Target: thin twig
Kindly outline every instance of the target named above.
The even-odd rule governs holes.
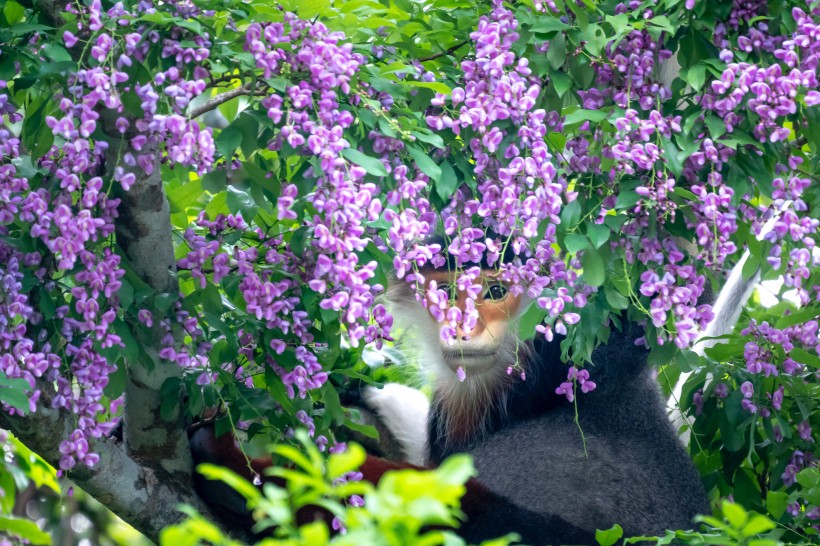
[[[424,62],[437,59],[446,55],[450,55],[463,46],[469,42],[469,40],[465,40],[451,47],[444,51],[425,57],[419,59],[418,58],[419,62]]]

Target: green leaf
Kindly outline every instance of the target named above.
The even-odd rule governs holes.
[[[796,361],[805,364],[810,367],[815,369],[820,368],[820,358],[804,349],[796,347],[789,352],[789,356],[793,358]]]
[[[249,501],[255,501],[261,497],[261,493],[256,487],[240,476],[229,469],[211,464],[204,463],[197,466],[196,470],[207,479],[223,481]]]
[[[706,66],[702,64],[693,66],[682,72],[681,76],[686,81],[697,91],[701,91],[706,79]]]
[[[547,311],[538,305],[536,301],[532,301],[526,311],[520,317],[518,325],[518,331],[522,338],[526,340],[531,339],[535,336],[536,332],[535,327],[540,324],[547,315]]]
[[[242,130],[234,123],[233,123],[221,131],[215,139],[215,147],[223,157],[230,159],[242,141]]]
[[[341,151],[342,156],[365,169],[365,171],[374,176],[383,177],[388,174],[382,162],[378,159],[367,155],[357,150],[351,148],[347,148]]]
[[[753,514],[749,522],[743,527],[742,532],[744,536],[749,537],[767,532],[775,528],[776,524],[772,520],[761,514]]]
[[[36,523],[27,519],[17,518],[5,516],[0,516],[0,531],[10,534],[18,536],[27,540],[32,544],[37,545],[48,545],[52,543],[50,535],[39,528]]]
[[[408,146],[408,151],[420,170],[434,181],[438,181],[441,177],[442,173],[442,169],[423,151],[413,146]]]
[[[439,149],[443,149],[445,147],[444,142],[441,136],[430,132],[425,130],[417,130],[410,133],[415,136],[419,140],[426,143],[431,145]],[[367,110],[362,110],[359,112],[370,112]]]
[[[748,513],[740,505],[726,501],[722,505],[722,512],[726,520],[734,529],[742,529],[748,520]]]
[[[295,253],[297,256],[303,254],[306,246],[311,229],[307,226],[302,226],[295,231],[291,237],[289,246],[291,251]]]
[[[125,390],[127,377],[125,365],[118,365],[114,371],[108,375],[108,383],[104,389],[104,393],[108,398],[113,399],[118,397],[123,394]]]
[[[558,33],[550,42],[549,48],[547,52],[547,56],[550,66],[555,70],[561,68],[567,60],[567,54],[566,39],[563,33]]]
[[[450,198],[459,186],[459,181],[455,171],[448,161],[444,160],[439,166],[441,170],[441,175],[435,186],[436,193],[444,201],[449,201]]]
[[[788,504],[788,494],[783,491],[771,491],[767,494],[766,501],[766,507],[768,511],[775,519],[779,519],[786,511]]]
[[[622,189],[618,195],[615,208],[618,210],[631,209],[640,201],[641,197],[638,193],[633,190],[629,190],[625,191]]]
[[[3,387],[5,388],[0,388],[0,401],[9,405],[20,411],[24,414],[29,414],[29,399],[25,391],[20,389]]]
[[[49,26],[40,24],[28,23],[24,23],[22,24],[16,24],[5,30],[9,31],[13,35],[18,35],[25,34],[33,32],[37,32],[48,31],[54,30],[54,27]]]
[[[589,223],[586,225],[587,231],[587,235],[592,242],[595,248],[599,248],[609,240],[611,231],[605,224],[599,224]]]
[[[25,9],[21,4],[13,0],[7,0],[3,8],[3,14],[6,20],[9,25],[15,25],[24,19]],[[49,30],[47,26],[45,30]]]
[[[28,383],[25,379],[21,378],[9,378],[0,370],[0,387],[5,387],[14,389],[19,390],[27,390],[29,387]]]
[[[555,70],[550,73],[552,83],[558,96],[561,97],[572,87],[572,79],[565,73],[559,70]]]
[[[591,249],[585,250],[581,261],[583,269],[583,275],[585,282],[591,286],[600,286],[604,283],[605,277],[605,269],[603,261],[599,253]]]
[[[548,33],[565,30],[570,28],[570,26],[563,22],[558,17],[542,16],[537,21],[530,29],[531,32],[536,33]]]
[[[451,89],[445,84],[441,82],[429,82],[413,80],[403,80],[397,83],[404,87],[417,88],[426,88],[442,94],[448,95],[451,93]]]
[[[564,124],[566,126],[587,121],[598,123],[609,118],[610,114],[609,112],[601,110],[578,109],[570,113],[565,117]]]
[[[666,16],[661,15],[652,18],[647,21],[648,24],[655,26],[666,32],[670,34],[674,34],[676,30]]]
[[[595,57],[600,55],[604,47],[609,39],[603,29],[597,24],[589,24],[581,35],[581,40],[586,41],[585,50],[587,51]]]
[[[360,424],[355,422],[350,419],[345,419],[344,426],[350,429],[360,433],[370,438],[374,438],[375,439],[379,437],[378,432],[376,428],[370,425],[366,425]]]
[[[672,342],[668,342],[663,345],[653,345],[648,357],[648,362],[651,366],[656,367],[670,363],[673,359],[677,350],[676,346]]]
[[[607,285],[604,289],[605,291],[605,298],[610,307],[617,310],[622,309],[627,309],[629,305],[629,300],[618,292],[617,289],[611,287]]]
[[[564,246],[566,250],[572,253],[576,253],[584,250],[589,247],[589,241],[587,237],[581,234],[574,233],[570,233],[565,237],[564,242]]]
[[[348,449],[343,452],[332,455],[328,458],[327,465],[327,475],[330,480],[334,480],[348,472],[357,470],[365,460],[367,455],[363,448],[358,444],[352,443],[348,445]]]
[[[776,328],[782,329],[814,319],[817,315],[817,310],[811,307],[795,312],[790,304],[787,304],[788,315],[782,311],[786,310],[782,308],[778,309],[774,307],[770,309],[773,311],[777,310],[782,317],[776,321]]]
[[[668,167],[676,177],[680,176],[683,166],[683,162],[679,155],[679,149],[673,141],[665,137],[661,137],[662,147],[662,153]]]
[[[716,140],[725,134],[727,130],[725,122],[721,119],[716,116],[712,115],[708,115],[705,119],[705,123],[709,130],[710,135],[713,140]]]
[[[232,213],[241,213],[244,218],[249,221],[255,217],[258,207],[253,198],[246,192],[232,185],[227,188],[226,204]]]
[[[746,439],[744,434],[745,428],[739,427],[729,419],[726,412],[719,413],[719,426],[724,446],[729,452],[737,452],[742,450],[745,444]],[[734,400],[731,395],[728,399],[732,404],[732,408],[727,405],[727,409],[740,412],[740,404],[739,397],[734,397]]]
[[[180,393],[181,379],[173,377],[165,380],[162,385],[160,390],[161,400],[160,415],[163,420],[171,422],[175,415],[181,398]]]
[[[214,169],[205,174],[201,182],[203,189],[213,194],[215,194],[225,190],[227,186],[227,172],[223,169]]]
[[[613,527],[607,530],[596,530],[596,540],[600,546],[613,546],[623,535],[623,530],[620,525],[616,524]]]
[[[581,217],[581,206],[578,200],[574,200],[563,208],[560,217],[562,226],[566,229],[571,229],[578,224]]]
[[[616,36],[626,32],[631,29],[628,17],[625,13],[614,15],[609,15],[605,16],[605,20],[612,26]]]

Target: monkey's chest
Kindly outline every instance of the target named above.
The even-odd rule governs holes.
[[[495,493],[508,499],[517,505],[538,513],[557,515],[584,529],[605,529],[616,523],[637,533],[666,529],[666,521],[649,521],[646,515],[658,512],[658,502],[675,501],[677,489],[689,486],[679,479],[680,467],[669,462],[655,445],[642,435],[607,434],[591,425],[583,428],[583,435],[574,421],[574,411],[554,411],[534,419],[513,424],[489,436],[469,451],[473,455],[479,480]],[[686,524],[695,512],[687,505],[679,513],[665,515],[671,522]],[[696,489],[700,486],[697,475],[690,471],[692,484]]]

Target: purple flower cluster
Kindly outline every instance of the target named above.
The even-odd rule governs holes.
[[[809,279],[812,269],[820,265],[820,261],[813,253],[816,246],[815,239],[820,221],[805,214],[809,207],[802,197],[811,184],[810,180],[794,173],[790,176],[777,178],[773,182],[772,204],[764,212],[764,218],[767,212],[776,214],[772,229],[764,235],[764,239],[774,244],[767,261],[773,268],[780,269],[785,258],[786,266],[783,276],[785,286],[794,289],[798,298],[802,305],[808,304],[811,299],[809,291],[803,283]],[[802,162],[802,157],[789,157],[789,166],[796,170]],[[788,255],[783,254],[788,248]]]
[[[780,329],[770,325],[766,322],[758,323],[754,320],[750,321],[749,326],[741,330],[743,335],[751,336],[756,339],[747,343],[743,354],[747,371],[752,374],[762,374],[766,376],[777,376],[780,371],[788,375],[799,375],[806,372],[806,367],[791,357],[790,352],[796,348],[801,351],[811,350],[816,352],[820,347],[820,321],[814,319]],[[778,367],[773,352],[775,348],[779,351],[783,351],[785,357]]]
[[[0,309],[3,348],[2,371],[9,377],[24,377],[31,386],[31,411],[41,394],[34,385],[38,377],[55,387],[48,397],[53,408],[64,409],[76,415],[77,428],[61,445],[61,468],[68,469],[79,463],[93,465],[98,457],[88,451],[89,439],[108,435],[117,422],[117,399],[107,408],[101,403],[109,375],[117,368],[102,355],[105,350],[123,344],[114,327],[122,312],[117,295],[124,273],[119,256],[110,249],[119,200],[111,198],[102,178],[109,144],[94,137],[101,128],[101,116],[112,115],[117,130],[128,138],[137,154],[125,153],[112,168],[114,178],[128,191],[140,171],[150,175],[162,160],[206,171],[213,163],[214,145],[210,132],[183,116],[191,100],[205,91],[205,69],[193,68],[193,78],[188,77],[190,63],[203,61],[209,54],[208,37],[192,36],[190,32],[176,27],[165,38],[131,16],[155,11],[149,4],[141,4],[130,14],[121,3],[104,12],[100,0],[94,0],[87,6],[70,6],[69,11],[78,15],[77,30],[67,29],[62,36],[67,49],[84,48],[90,54],[82,68],[69,74],[64,92],[56,94],[57,111],[44,120],[54,136],[54,146],[34,164],[44,178],[40,187],[17,175],[13,161],[20,155],[19,142],[6,127],[21,118],[7,94],[0,95],[0,114],[6,117],[0,128],[0,228],[4,239],[21,237],[41,242],[46,252],[21,253],[2,242],[0,265],[8,296]],[[152,45],[160,41],[167,69],[157,75],[152,83],[132,86],[127,72],[134,60],[144,61]],[[49,305],[34,305],[29,294],[19,291],[23,275],[33,275],[44,287],[35,297],[50,300]],[[142,102],[143,117],[134,121],[125,117],[122,96],[132,90]],[[134,25],[133,31],[117,39],[129,25]],[[176,317],[188,326],[191,317]],[[143,313],[142,322],[153,320]]]
[[[597,386],[595,382],[589,380],[589,371],[585,369],[579,369],[574,366],[568,369],[567,381],[563,382],[556,388],[555,393],[566,397],[569,402],[573,402],[575,398],[576,383],[580,388],[583,393],[592,392]]]
[[[27,381],[31,389],[29,396],[29,411],[35,411],[41,393],[36,387],[36,379],[47,375],[50,370],[59,368],[61,359],[50,351],[50,347],[46,347],[44,352],[37,351],[34,341],[27,336],[26,322],[39,322],[42,318],[33,308],[27,294],[22,291],[23,273],[20,269],[21,263],[26,258],[5,244],[0,247],[0,287],[4,296],[0,309],[0,370],[9,378],[21,378]],[[4,406],[4,410],[13,414],[18,411],[14,408]]]
[[[582,124],[578,135],[566,144],[571,153],[567,165],[570,171],[600,173],[601,160],[592,156],[600,144],[602,157],[613,160],[609,174],[610,186],[602,191],[601,210],[596,222],[602,224],[607,214],[615,205],[624,180],[638,180],[636,205],[630,209],[630,220],[622,229],[623,236],[612,243],[613,249],[621,248],[628,264],[638,262],[644,266],[641,270],[639,292],[651,300],[647,313],[658,332],[658,344],[672,338],[678,347],[687,347],[712,317],[710,306],[697,306],[697,300],[703,291],[705,280],[687,261],[696,257],[685,257],[672,238],[663,235],[666,225],[675,222],[679,207],[672,198],[678,183],[668,167],[662,147],[682,131],[682,116],[662,114],[662,103],[671,97],[671,91],[657,81],[658,64],[671,57],[671,52],[661,47],[663,37],[646,31],[634,30],[616,44],[608,43],[605,56],[596,62],[598,87],[581,92],[583,108],[596,111],[611,102],[625,111],[615,122],[616,134],[611,142],[606,142],[598,129],[593,135],[592,144],[583,134],[590,129],[588,123]],[[701,207],[696,201],[684,217],[687,224],[695,229],[702,247],[710,249],[714,234],[720,234],[723,256],[736,250],[727,238],[737,229],[725,188],[709,192],[694,184],[691,190],[706,203]],[[634,1],[615,7],[618,14],[638,9],[642,3]],[[655,16],[651,9],[642,14],[646,20]]]
[[[806,452],[799,450],[795,450],[790,459],[789,463],[786,467],[781,477],[785,485],[793,485],[796,481],[797,473],[804,468],[817,463],[811,452]],[[796,516],[797,512],[792,514]]]
[[[771,420],[774,439],[778,442],[782,442],[784,433],[781,427],[787,422],[796,422],[795,431],[804,442],[811,443],[815,441],[810,423],[805,420],[805,414],[798,418],[784,407],[785,400],[796,396],[805,389],[805,380],[813,375],[813,371],[801,362],[801,355],[816,353],[820,347],[820,321],[816,318],[782,328],[775,327],[766,322],[751,320],[748,326],[741,331],[741,335],[753,339],[745,344],[742,356],[742,368],[735,373],[739,390],[742,394],[741,407],[749,413],[759,414],[764,419]],[[725,382],[720,382],[712,391],[712,395],[719,399],[727,399],[731,387]],[[699,402],[703,404],[703,392]]]
[[[526,285],[532,297],[538,297],[550,283],[558,281],[572,282],[574,277],[567,273],[564,261],[555,255],[556,226],[560,221],[559,214],[565,198],[569,202],[575,196],[566,192],[566,183],[558,177],[544,139],[547,132],[546,111],[534,108],[541,91],[540,82],[533,76],[525,58],[517,58],[511,49],[519,36],[516,31],[518,24],[512,13],[496,1],[489,16],[481,16],[476,32],[470,33],[476,49],[475,58],[462,61],[464,86],[453,89],[450,98],[438,94],[432,104],[443,112],[428,115],[427,122],[432,128],[453,130],[469,144],[477,185],[474,193],[466,184],[459,188],[441,214],[445,232],[450,239],[446,252],[454,258],[459,269],[458,285],[466,288],[477,284],[469,266],[485,259],[491,265],[497,265],[500,279],[511,284],[511,291],[520,293]],[[478,317],[473,305],[463,313],[451,312],[447,317],[450,327],[443,329],[443,335],[454,334],[458,323],[468,331]],[[553,297],[541,297],[538,303],[557,316],[564,306],[552,306]],[[426,248],[422,259],[436,261],[437,248]],[[509,248],[518,259],[501,263],[500,256]],[[419,281],[419,274],[407,275],[408,282]],[[405,232],[405,238],[411,240],[415,233]],[[539,232],[540,225],[547,225],[544,233]]]
[[[627,108],[623,117],[617,119],[615,125],[618,131],[615,144],[605,149],[605,155],[616,160],[616,171],[631,175],[644,171],[651,173],[649,178],[650,186],[640,186],[639,193],[642,198],[651,200],[653,205],[665,213],[670,207],[668,193],[674,188],[675,180],[660,173],[655,173],[655,167],[661,159],[661,150],[657,144],[661,137],[669,139],[673,133],[681,133],[681,116],[665,118],[658,110],[651,110],[647,119],[642,119],[637,111],[631,108]]]
[[[200,288],[205,288],[208,281],[218,284],[229,275],[236,275],[239,280],[238,288],[242,295],[249,318],[239,335],[242,346],[240,353],[247,362],[242,366],[251,372],[263,365],[269,366],[279,375],[289,396],[305,398],[310,390],[319,388],[326,382],[328,377],[317,357],[311,330],[313,323],[302,305],[305,287],[304,260],[289,250],[281,237],[269,237],[260,229],[254,230],[260,246],[249,246],[243,242],[228,245],[225,240],[232,231],[247,231],[248,226],[240,215],[220,215],[211,221],[203,212],[192,228],[185,231],[184,238],[192,250],[178,261],[179,270],[187,270]],[[211,343],[199,342],[194,352],[178,341],[182,336],[172,334],[172,325],[167,323],[168,332],[162,343],[168,342],[160,355],[182,366],[206,370],[208,365],[207,355]],[[176,321],[192,339],[198,339],[204,335],[195,318],[180,310]],[[277,334],[267,347],[260,341],[269,330]],[[386,316],[383,306],[373,306],[372,312],[376,319]],[[282,356],[288,350],[297,364],[285,366]],[[212,375],[203,371],[201,382],[209,382]],[[234,364],[222,363],[223,368]]]
[[[283,220],[298,220],[293,208],[298,198],[308,197],[315,213],[303,220],[311,234],[311,244],[295,253],[269,249],[267,259],[285,268],[303,272],[311,290],[321,295],[320,308],[338,313],[347,328],[347,335],[352,345],[389,338],[390,321],[375,303],[375,297],[384,287],[369,282],[375,275],[377,262],[360,263],[359,253],[364,250],[370,240],[364,223],[378,220],[382,211],[378,186],[365,182],[366,169],[345,159],[339,154],[350,146],[343,133],[354,121],[352,114],[339,106],[343,97],[354,103],[359,100],[352,92],[351,84],[364,58],[352,52],[352,43],[342,43],[344,33],[329,32],[324,24],[304,21],[291,14],[285,14],[285,24],[251,24],[247,30],[245,46],[267,76],[276,75],[286,66],[290,72],[303,74],[304,78],[298,84],[289,86],[283,94],[272,93],[261,101],[272,121],[281,127],[268,147],[277,151],[287,144],[301,155],[318,158],[318,169],[310,168],[306,173],[316,184],[310,196],[299,196],[295,184],[284,185],[277,206],[278,215]],[[241,285],[250,309],[269,322],[290,297],[295,304],[301,298],[301,288],[286,280],[273,284],[247,276]],[[303,361],[301,380],[314,374],[309,370],[316,365],[309,358]],[[287,333],[287,326],[279,322],[276,326]],[[291,384],[299,378],[282,377]],[[303,329],[296,320],[294,327]]]
[[[601,87],[598,93],[585,95],[584,107],[593,106],[589,103],[594,101],[594,97],[599,96],[610,98],[621,108],[628,108],[636,103],[644,110],[651,110],[672,96],[670,90],[659,83],[655,75],[656,64],[670,58],[673,52],[662,48],[660,39],[652,37],[649,31],[633,30],[615,46],[611,42],[606,49],[606,62],[597,66],[597,82]],[[616,13],[624,13],[628,10],[626,4],[619,4],[616,8]],[[629,2],[631,10],[638,6],[641,2],[634,0]],[[650,9],[647,13],[647,18],[651,18],[653,14]]]
[[[65,408],[77,415],[77,428],[61,446],[61,467],[68,470],[78,462],[93,465],[97,456],[88,452],[87,438],[97,438],[110,433],[117,421],[100,402],[110,373],[116,368],[99,353],[101,349],[122,345],[119,336],[112,332],[112,324],[117,319],[118,303],[116,295],[124,272],[119,266],[120,258],[107,248],[99,249],[99,245],[112,234],[118,200],[109,198],[102,188],[102,178],[88,174],[98,170],[108,145],[90,139],[98,117],[95,107],[102,98],[78,83],[81,76],[73,84],[73,92],[84,97],[79,103],[64,98],[59,102],[64,118],[47,117],[47,124],[61,144],[52,148],[39,162],[39,166],[60,188],[54,192],[32,188],[25,179],[17,177],[12,161],[19,152],[19,144],[4,127],[0,132],[0,145],[4,150],[0,178],[0,193],[7,197],[2,212],[3,236],[25,236],[42,241],[48,251],[45,255],[35,252],[24,254],[3,243],[1,259],[7,303],[0,309],[3,345],[2,371],[10,378],[22,377],[30,383],[30,408],[33,412],[41,395],[34,381],[39,378],[56,387],[49,396],[52,408]],[[29,295],[21,293],[22,266],[45,286],[39,297],[62,303],[48,316],[33,306]],[[50,339],[49,325],[53,319],[60,320],[58,339]],[[70,289],[63,291],[54,280],[70,277]],[[14,222],[22,226],[23,231],[10,227]]]
[[[710,305],[697,305],[698,300],[703,293],[706,281],[703,275],[698,274],[694,266],[681,264],[685,256],[677,247],[672,237],[661,240],[646,238],[641,241],[640,251],[636,253],[639,261],[648,266],[655,265],[656,269],[648,269],[640,275],[641,285],[639,291],[643,295],[651,298],[649,316],[652,322],[659,330],[658,343],[663,344],[667,338],[663,330],[671,322],[674,342],[679,348],[686,348],[695,340],[699,332],[703,330],[713,317]]]
[[[790,131],[784,124],[786,118],[798,112],[802,103],[809,107],[820,102],[817,74],[820,50],[820,32],[816,23],[817,7],[810,16],[797,7],[791,12],[797,25],[793,34],[785,39],[764,40],[762,32],[767,30],[763,22],[750,30],[751,37],[740,36],[737,49],[747,53],[757,50],[773,51],[774,57],[781,61],[764,67],[750,62],[731,62],[735,56],[728,41],[719,34],[714,39],[724,49],[720,57],[728,63],[720,78],[714,80],[699,98],[699,105],[723,120],[727,137],[717,140],[701,134],[700,149],[691,155],[685,164],[684,177],[693,182],[701,179],[700,172],[708,166],[708,186],[694,183],[691,190],[700,198],[701,204],[693,209],[697,217],[687,220],[697,231],[701,248],[712,248],[710,262],[719,263],[736,250],[728,238],[737,228],[735,210],[731,203],[735,192],[723,181],[722,168],[736,152],[725,140],[745,122],[740,113],[747,111],[753,120],[752,133],[759,141],[775,143],[788,140]],[[766,8],[765,2],[736,3],[728,22],[730,27],[737,28],[741,13],[758,13]],[[782,214],[781,225],[803,222],[802,231],[812,230],[812,219],[797,220],[797,215],[787,211]],[[781,179],[775,182],[779,201],[775,210],[783,210],[783,201],[786,197],[786,184]],[[799,197],[803,189],[801,182],[792,180],[788,184]],[[801,159],[790,158],[790,167],[794,169]],[[780,256],[779,245],[773,254]]]

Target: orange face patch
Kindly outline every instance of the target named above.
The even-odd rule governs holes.
[[[476,283],[481,285],[481,289],[475,301],[475,305],[479,315],[477,324],[469,333],[470,340],[478,344],[494,345],[505,337],[511,320],[518,316],[522,300],[522,295],[515,296],[511,293],[507,284],[496,279],[496,271],[483,271]],[[435,305],[427,293],[433,280],[438,287],[448,293],[450,305],[454,305],[464,313],[468,296],[465,290],[458,290],[456,286],[457,274],[446,271],[434,271],[427,274],[425,280],[425,292],[429,305]],[[466,333],[459,327],[457,331],[457,337],[462,338]]]

